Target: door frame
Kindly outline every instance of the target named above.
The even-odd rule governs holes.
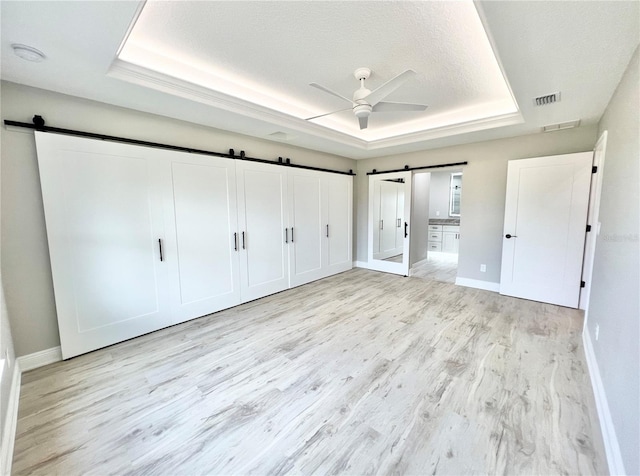
[[[587,234],[583,259],[582,279],[585,283],[585,287],[581,289],[579,301],[579,309],[585,310],[585,325],[588,311],[591,289],[591,285],[597,238],[600,229],[599,216],[603,177],[608,132],[604,131],[598,140],[594,148],[593,166],[597,167],[597,172],[592,175],[587,223],[592,229]]]

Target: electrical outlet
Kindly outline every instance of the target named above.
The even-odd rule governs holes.
[[[481,264],[480,267],[480,271],[482,272],[486,272],[486,264]]]
[[[596,324],[595,329],[595,340],[597,341],[599,337],[599,324]]]

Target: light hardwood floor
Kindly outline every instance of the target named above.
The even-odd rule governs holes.
[[[494,293],[438,282],[355,269],[348,272],[24,374],[13,466],[14,474],[328,474],[603,474],[606,470],[581,343],[582,316],[579,311],[501,296]]]
[[[457,275],[458,261],[458,254],[450,253],[428,251],[427,259],[412,267],[409,274],[413,277],[428,279],[444,282],[455,283]]]

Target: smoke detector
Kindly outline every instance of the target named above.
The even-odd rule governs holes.
[[[12,44],[11,46],[13,50],[15,55],[27,61],[34,62],[39,62],[43,61],[47,57],[41,51],[35,48],[26,45],[18,44]]]

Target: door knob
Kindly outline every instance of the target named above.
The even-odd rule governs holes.
[[[518,237],[515,235],[507,234],[506,233],[505,238],[509,239],[513,237],[514,238]]]

